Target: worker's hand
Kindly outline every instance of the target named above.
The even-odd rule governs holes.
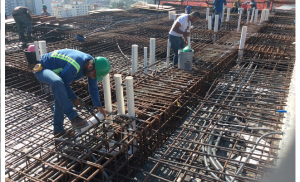
[[[102,107],[97,107],[98,112],[102,113],[104,116],[105,118],[107,113],[108,113],[107,110]]]
[[[80,107],[84,107],[80,101],[78,97],[76,97],[76,98],[72,100],[72,104],[73,102],[74,106],[78,106],[79,104]]]
[[[185,32],[184,31],[183,36],[186,37],[190,36],[190,32]]]

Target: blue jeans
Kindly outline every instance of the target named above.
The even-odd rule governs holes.
[[[174,53],[173,61],[173,65],[174,67],[177,63],[178,65],[178,51],[179,49],[183,49],[185,45],[184,41],[182,37],[172,36],[174,35],[169,35],[169,40],[171,44],[171,48],[173,49]]]
[[[24,33],[23,26],[26,25],[27,27],[27,37],[31,37],[31,33],[32,25],[30,20],[27,16],[23,15],[17,15],[13,16],[13,17],[19,30],[19,34],[21,38],[24,38]]]
[[[64,117],[64,113],[71,120],[77,116],[78,116],[78,113],[74,110],[73,109],[73,104],[68,98],[67,92],[63,81],[60,77],[51,70],[43,68],[40,72],[34,72],[35,75],[39,81],[50,85],[55,101],[54,108],[54,117],[53,121],[54,131],[56,133],[64,131],[64,125],[63,127]]]
[[[222,11],[216,11],[216,9],[212,15],[212,27],[214,30],[213,26],[214,28],[215,19],[215,15],[219,15],[219,21],[218,26],[218,30],[220,30],[221,22],[222,15]]]

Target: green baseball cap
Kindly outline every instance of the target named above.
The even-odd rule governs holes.
[[[43,3],[42,8],[46,8],[48,7],[44,4]]]
[[[107,75],[111,69],[111,65],[107,58],[103,57],[95,57],[94,61],[95,63],[95,67],[97,78],[98,81],[102,81],[103,77]]]

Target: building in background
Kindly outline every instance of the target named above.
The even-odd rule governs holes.
[[[55,3],[51,3],[55,5],[52,6],[52,16],[54,16],[58,18],[69,17],[71,17],[83,15],[88,15],[88,13],[91,7],[90,8],[90,4],[87,4],[83,1],[73,1],[69,4],[66,4],[62,3],[58,5]]]
[[[13,11],[15,7],[20,6],[26,6],[25,0],[5,0],[5,12],[7,16],[11,16],[12,12]]]

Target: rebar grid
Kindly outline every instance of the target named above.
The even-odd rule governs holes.
[[[242,59],[234,66],[234,61],[237,57],[237,48],[239,37],[235,32],[219,31],[217,35],[219,40],[213,46],[210,40],[212,32],[203,29],[193,29],[192,46],[197,52],[193,58],[193,71],[185,71],[172,67],[168,69],[164,68],[166,53],[167,36],[166,32],[168,24],[172,25],[173,21],[163,18],[147,21],[148,25],[135,32],[132,27],[122,27],[104,32],[96,33],[86,38],[85,42],[79,42],[74,38],[47,44],[48,52],[58,49],[67,48],[77,49],[95,56],[99,55],[108,57],[114,69],[110,74],[113,108],[112,118],[80,135],[76,135],[67,119],[65,121],[66,134],[60,138],[53,138],[51,124],[53,103],[51,91],[38,83],[31,70],[33,66],[27,63],[24,53],[18,50],[6,54],[6,181],[149,181],[186,181],[192,177],[207,181],[234,181],[234,177],[240,181],[261,181],[274,169],[280,138],[276,135],[265,137],[256,145],[257,139],[267,133],[281,130],[283,115],[276,112],[284,108],[292,70],[294,65],[295,51],[289,44],[294,38],[293,34],[277,35],[270,35],[269,39],[283,43],[277,46],[266,44],[266,34],[254,33],[247,42]],[[135,113],[137,118],[116,115],[115,83],[112,75],[116,73],[121,73],[123,84],[127,75],[134,76]],[[156,61],[155,70],[150,70],[148,74],[144,74],[142,47],[149,47],[149,39],[156,35]],[[71,87],[87,104],[92,105],[88,92],[86,79],[72,83]],[[131,44],[139,44],[139,67],[137,73],[131,74]],[[77,109],[81,117],[91,117],[85,110]],[[147,161],[152,163],[147,171],[140,168]],[[99,82],[99,91],[103,102],[103,85]],[[141,172],[144,178],[138,179],[133,177],[137,172]],[[135,130],[131,129],[133,120],[137,122]],[[93,20],[98,15],[89,15],[88,20]],[[278,25],[275,29],[269,28],[270,32],[276,32]],[[252,146],[257,146],[252,156]],[[104,22],[110,16],[102,16]],[[227,74],[221,75],[224,71],[230,69]],[[244,162],[248,154],[250,161]],[[236,173],[240,166],[242,173]],[[266,23],[265,27],[274,26]],[[198,23],[198,27],[204,26]],[[185,118],[189,119],[182,123]]]
[[[284,71],[278,71],[277,64],[273,65],[273,70],[265,69],[264,65],[256,65],[257,62],[264,63],[268,68],[270,60],[258,60],[254,63],[252,59],[243,60],[229,71],[230,72],[217,79],[212,85],[204,100],[200,104],[198,108],[177,130],[173,142],[163,149],[164,153],[160,152],[155,154],[157,155],[148,160],[156,165],[150,169],[150,171],[144,181],[148,181],[150,177],[157,180],[163,178],[169,181],[188,181],[192,177],[208,181],[222,180],[231,181],[234,175],[238,181],[260,181],[264,180],[264,176],[275,168],[280,137],[276,135],[264,138],[247,162],[245,160],[245,156],[252,153],[249,147],[252,147],[260,136],[273,131],[280,131],[282,122],[283,114],[277,113],[277,110],[281,110],[285,104],[294,63],[289,61],[288,65],[289,69]],[[243,176],[235,175],[236,170],[244,161],[245,163]],[[218,106],[219,104],[229,109],[224,109]],[[209,157],[209,162],[205,159]]]

